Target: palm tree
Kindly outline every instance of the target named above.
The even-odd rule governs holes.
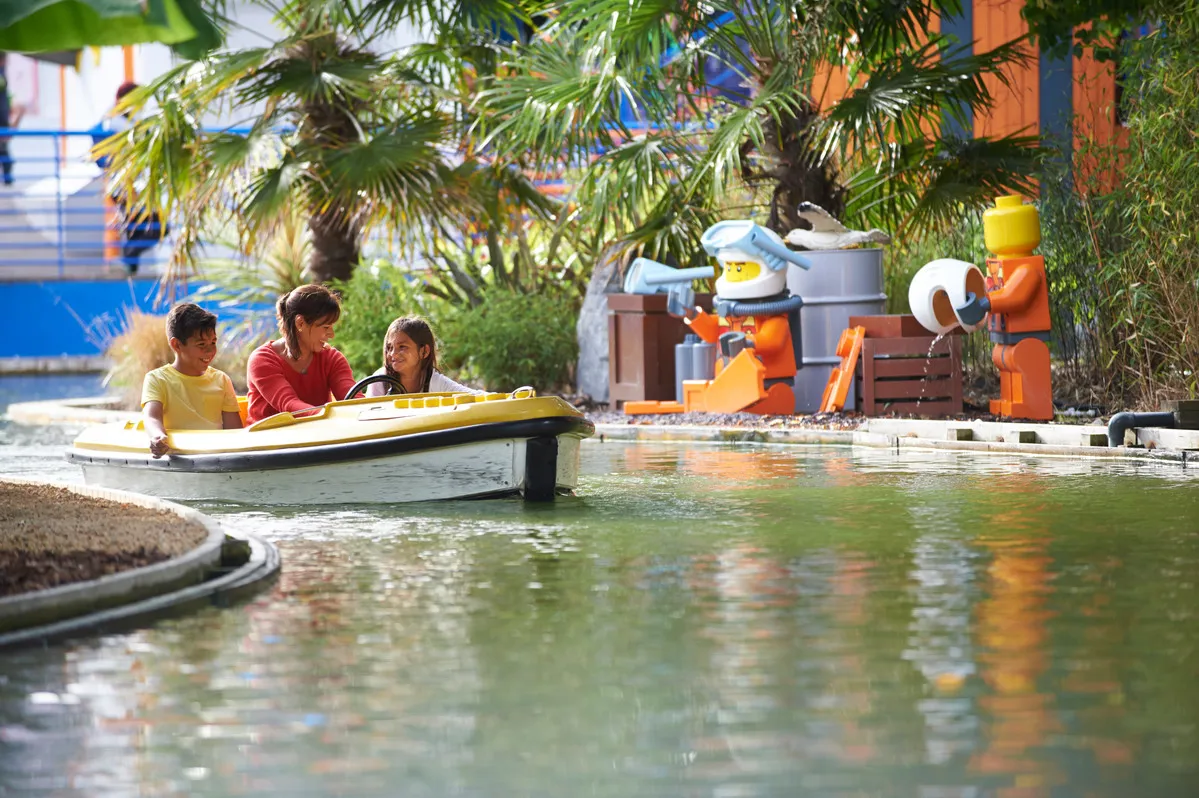
[[[581,293],[589,276],[585,267],[598,247],[588,225],[579,223],[579,210],[541,180],[531,165],[553,160],[552,153],[541,159],[512,148],[482,145],[497,121],[478,102],[478,90],[505,78],[505,60],[518,60],[530,43],[530,35],[550,3],[540,0],[370,0],[361,11],[367,25],[383,30],[415,25],[425,33],[425,41],[404,53],[404,64],[425,83],[426,92],[438,98],[452,120],[450,140],[455,151],[454,177],[470,201],[456,214],[432,220],[418,246],[425,262],[433,267],[426,275],[428,292],[457,304],[478,305],[489,287],[528,293],[540,292],[551,284],[564,284]]]
[[[131,106],[158,106],[129,132],[107,140],[97,149],[112,156],[111,179],[123,192],[136,195],[140,207],[172,219],[179,238],[171,269],[177,277],[193,270],[203,232],[231,220],[244,252],[254,251],[289,215],[284,211],[294,204],[304,209],[311,234],[310,276],[315,280],[347,279],[360,257],[365,235],[373,231],[411,242],[425,231],[428,219],[462,213],[471,203],[460,192],[462,184],[439,150],[449,143],[452,121],[425,80],[397,57],[374,53],[380,30],[368,31],[360,4],[340,0],[289,0],[274,10],[281,37],[268,46],[221,52],[200,61],[180,65],[130,97]],[[210,114],[236,119],[244,128],[205,129],[202,121]],[[253,0],[264,7],[275,8],[269,0]]]
[[[496,77],[485,84],[478,103],[492,122],[485,144],[533,169],[564,157],[583,164],[600,153],[579,175],[578,204],[593,211],[592,226],[619,234],[653,255],[685,261],[702,256],[698,236],[718,216],[764,214],[769,226],[782,233],[804,225],[795,214],[800,202],[814,202],[851,223],[882,226],[915,236],[946,227],[964,211],[1008,191],[1030,192],[1035,171],[1036,139],[1025,135],[997,138],[941,135],[946,118],[966,129],[970,116],[993,103],[986,77],[1007,83],[1006,67],[1029,59],[1019,41],[978,53],[928,30],[935,16],[961,13],[960,0],[832,0],[786,3],[769,0],[712,0],[703,4],[668,0],[563,0],[559,15],[527,46],[502,63]],[[733,75],[718,92],[710,84],[713,70]],[[829,75],[842,74],[847,89],[837,93]]]

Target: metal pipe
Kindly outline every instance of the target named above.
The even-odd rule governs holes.
[[[1123,445],[1126,431],[1133,428],[1144,428],[1148,427],[1165,428],[1176,428],[1177,420],[1174,412],[1148,412],[1144,413],[1123,412],[1115,414],[1109,421],[1108,428],[1108,447],[1117,447]]]

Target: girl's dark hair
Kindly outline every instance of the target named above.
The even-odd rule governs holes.
[[[398,333],[404,333],[420,348],[428,346],[430,353],[422,364],[422,373],[417,387],[405,386],[409,392],[424,393],[428,391],[432,374],[437,368],[437,354],[435,338],[429,324],[421,317],[402,317],[396,319],[390,324],[385,337],[383,348],[383,363],[387,374],[399,380],[401,376],[391,368],[388,358],[392,337]],[[388,385],[388,394],[393,391],[395,387]]]
[[[309,284],[295,288],[279,297],[276,306],[278,328],[285,341],[289,357],[296,361],[300,356],[300,352],[296,322],[297,317],[302,317],[307,323],[312,324],[327,319],[335,323],[340,315],[340,304],[337,296],[324,286],[317,284]]]

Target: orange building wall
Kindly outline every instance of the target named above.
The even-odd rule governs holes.
[[[1118,158],[1100,158],[1098,152],[1115,147],[1123,147],[1127,141],[1127,131],[1117,123],[1115,64],[1098,62],[1088,51],[1073,59],[1073,90],[1072,103],[1075,110],[1073,135],[1074,157],[1080,185],[1088,189],[1107,191],[1114,185],[1118,172]],[[1098,162],[1111,164],[1104,173],[1097,172]]]
[[[1117,122],[1115,106],[1115,74],[1113,65],[1097,63],[1089,54],[1073,58],[1072,71],[1073,86],[1071,100],[1074,129],[1073,142],[1076,161],[1083,175],[1089,176],[1095,160],[1085,154],[1091,141],[1101,147],[1124,144],[1124,132]],[[980,136],[1035,135],[1040,133],[1041,66],[1038,52],[1030,45],[1027,50],[1030,57],[1026,65],[1009,68],[1009,87],[997,79],[988,79],[988,85],[995,99],[995,105],[990,112],[976,115],[973,134]],[[975,52],[985,51],[1025,35],[1028,28],[1020,15],[1026,0],[973,0],[972,24]],[[844,96],[849,88],[844,68],[825,67],[819,74],[813,87],[814,97],[823,108]],[[1110,185],[1114,172],[1099,178],[1104,185]],[[934,32],[941,30],[938,19],[932,28]]]
[[[1000,136],[1016,134],[1036,134],[1039,128],[1040,74],[1037,53],[1030,47],[1027,51],[1031,57],[1027,66],[1009,66],[1010,89],[997,78],[987,78],[987,84],[997,103],[989,113],[976,115],[974,128],[975,136]],[[975,0],[973,15],[974,46],[976,52],[986,51],[1025,35],[1028,29],[1021,16],[1024,0]]]

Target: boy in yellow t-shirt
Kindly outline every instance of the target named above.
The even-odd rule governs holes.
[[[225,373],[209,366],[217,351],[216,316],[194,304],[184,303],[173,308],[167,316],[166,328],[169,344],[175,355],[173,363],[147,373],[144,380],[141,400],[145,428],[150,437],[150,451],[155,458],[169,453],[166,430],[171,429],[233,429],[242,427],[236,395],[231,380]]]

